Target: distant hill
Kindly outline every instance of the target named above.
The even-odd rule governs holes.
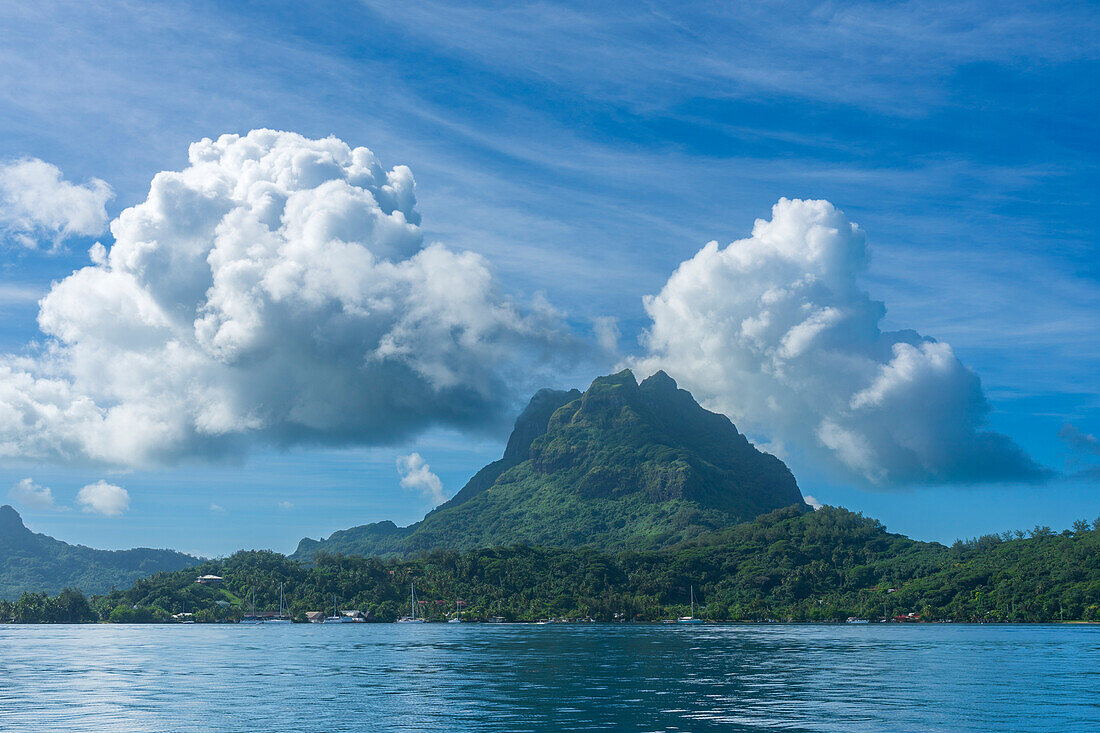
[[[605,550],[654,549],[681,543],[787,506],[808,510],[791,472],[778,458],[756,449],[725,416],[705,410],[662,371],[638,384],[630,370],[596,379],[586,392],[543,390],[537,393],[517,420],[503,457],[480,470],[455,496],[412,526],[401,528],[386,521],[335,532],[326,540],[303,539],[292,557],[303,560],[322,550],[333,553],[370,556],[408,555],[440,548],[459,550],[521,543],[551,547],[593,547]]]
[[[67,587],[76,588],[86,593],[105,593],[114,586],[127,587],[139,579],[158,572],[178,570],[200,563],[198,558],[174,551],[142,548],[118,551],[99,550],[63,542],[42,534],[35,533],[26,528],[20,516],[12,506],[0,506],[0,599],[13,600],[25,591],[55,593]]]

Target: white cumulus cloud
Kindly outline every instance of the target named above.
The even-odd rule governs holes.
[[[512,405],[511,379],[564,342],[557,314],[537,303],[525,309],[499,294],[488,264],[481,256],[423,242],[411,171],[402,165],[385,170],[371,151],[331,138],[312,140],[293,133],[257,129],[244,136],[228,135],[191,144],[187,168],[156,174],[146,200],[126,210],[111,223],[114,245],[92,247],[92,264],[57,282],[41,304],[38,322],[47,346],[34,358],[0,358],[0,455],[64,461],[91,461],[128,466],[170,463],[185,457],[236,452],[257,441],[271,445],[395,443],[437,423],[465,429],[495,424]]]
[[[642,339],[649,353],[634,363],[642,373],[664,368],[697,396],[759,438],[800,447],[810,458],[872,485],[889,486],[1041,480],[1048,474],[1007,437],[983,428],[989,406],[976,375],[958,360],[950,346],[910,331],[882,331],[880,325],[886,307],[862,289],[858,280],[869,262],[864,233],[828,201],[780,200],[773,208],[771,220],[756,220],[751,236],[722,248],[714,241],[679,266],[659,294],[644,301],[652,322]]]
[[[399,457],[396,462],[400,477],[400,485],[405,489],[419,492],[431,501],[433,507],[443,503],[446,499],[443,493],[442,483],[438,476],[431,471],[429,466],[419,453],[414,452],[406,456]]]
[[[85,512],[102,514],[106,516],[119,516],[129,508],[130,500],[128,492],[122,487],[101,480],[93,484],[87,485],[80,489],[77,495],[77,503],[83,506]]]
[[[51,510],[57,508],[51,489],[37,484],[30,478],[24,478],[13,485],[8,494],[11,500],[21,505],[39,510]]]
[[[35,158],[27,158],[0,165],[0,234],[5,234],[26,248],[37,248],[39,239],[48,238],[54,247],[68,237],[97,235],[105,230],[108,219],[106,204],[114,195],[110,185],[99,179],[92,179],[83,184],[75,184],[65,180],[59,167]]]

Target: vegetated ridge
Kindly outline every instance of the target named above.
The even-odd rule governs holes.
[[[833,506],[807,513],[792,506],[680,546],[653,551],[608,553],[586,548],[496,547],[465,552],[435,551],[411,560],[350,557],[320,553],[308,564],[271,552],[244,551],[188,570],[163,573],[139,581],[132,587],[89,599],[71,591],[55,598],[29,593],[14,603],[0,602],[0,621],[171,621],[171,614],[191,613],[194,621],[233,620],[250,608],[244,600],[255,589],[257,610],[275,611],[282,583],[294,619],[304,620],[307,611],[331,611],[334,595],[341,609],[359,609],[378,622],[409,614],[409,584],[415,581],[421,614],[433,621],[458,615],[467,622],[497,617],[514,622],[545,618],[638,621],[668,620],[688,613],[689,588],[694,588],[699,618],[728,621],[842,621],[847,618],[1013,622],[1100,620],[1100,521],[1080,521],[1061,533],[1037,526],[1027,537],[1022,532],[986,536],[947,547],[890,533],[877,521]],[[196,584],[200,573],[224,577],[218,586]]]
[[[34,533],[25,526],[20,516],[12,506],[0,506],[0,599],[13,599],[26,591],[56,593],[65,588],[75,588],[87,593],[103,593],[114,587],[128,587],[137,580],[158,572],[178,569],[198,564],[201,559],[171,550],[141,548],[116,551],[100,550],[66,543],[43,534]]]

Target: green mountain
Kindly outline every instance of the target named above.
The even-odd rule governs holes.
[[[806,508],[793,475],[779,459],[756,449],[725,416],[705,410],[662,371],[638,384],[630,370],[596,379],[586,392],[543,390],[537,393],[517,420],[503,458],[481,469],[455,496],[412,526],[401,528],[386,521],[336,532],[326,540],[303,539],[293,557],[303,560],[320,551],[351,555],[378,556],[408,555],[441,548],[460,550],[522,543],[547,547],[593,547],[605,550],[652,549],[674,545],[787,506]]]
[[[124,587],[155,572],[177,570],[201,563],[198,558],[174,551],[142,548],[118,551],[98,550],[66,543],[42,534],[34,533],[25,527],[19,514],[9,505],[0,506],[0,599],[15,599],[25,591],[55,593],[69,587],[89,593],[103,593],[115,586]]]

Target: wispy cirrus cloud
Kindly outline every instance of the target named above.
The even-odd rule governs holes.
[[[19,283],[8,283],[0,282],[0,307],[26,305],[35,303],[47,293],[49,289],[34,285]]]
[[[782,94],[922,114],[930,103],[949,103],[942,84],[935,83],[953,68],[966,64],[1014,62],[1021,58],[1055,62],[1096,59],[1099,53],[1095,33],[1100,23],[1082,12],[1085,4],[1063,7],[967,2],[935,7],[913,2],[893,3],[856,2],[834,7],[802,1],[777,5],[742,2],[724,4],[649,2],[642,6],[587,6],[564,2],[493,6],[482,3],[419,2],[397,8],[375,0],[364,2],[391,24],[488,65],[508,68],[514,75],[539,75],[559,85],[581,89],[588,94],[648,106],[688,89],[719,88],[726,94]],[[569,53],[582,46],[587,54]]]

